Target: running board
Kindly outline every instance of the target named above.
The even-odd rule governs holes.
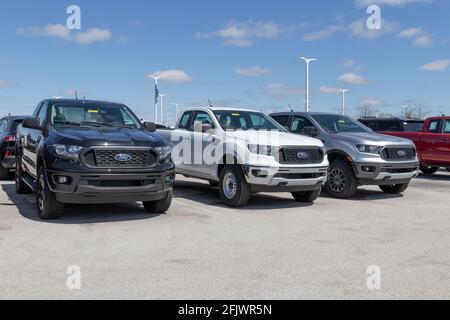
[[[28,176],[24,176],[26,177],[22,177],[22,181],[26,184],[27,184],[30,189],[34,192],[36,192],[36,180],[35,180],[32,178]]]

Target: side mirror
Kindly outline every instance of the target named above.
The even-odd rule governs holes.
[[[38,118],[25,118],[22,125],[23,128],[34,129],[41,129],[40,123]]]
[[[316,128],[313,126],[306,126],[308,127],[304,127],[302,133],[303,135],[312,137],[316,137],[318,136],[318,132]]]
[[[202,133],[205,133],[211,130],[212,130],[212,126],[209,124],[202,124]]]
[[[151,132],[155,132],[157,128],[155,123],[151,122],[144,122],[144,126],[147,131]]]

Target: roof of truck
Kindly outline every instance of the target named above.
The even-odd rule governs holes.
[[[198,107],[196,108],[190,108],[185,110],[185,112],[200,110],[209,110],[214,112],[215,111],[222,111],[241,112],[260,112],[256,110],[245,109],[241,108],[219,107]]]
[[[90,100],[78,99],[48,99],[44,101],[48,101],[53,104],[54,103],[76,103],[95,104],[105,104],[112,105],[121,106],[125,105],[123,103],[119,103],[107,101]]]

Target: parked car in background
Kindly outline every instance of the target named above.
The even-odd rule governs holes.
[[[426,120],[420,132],[391,132],[385,133],[393,136],[405,138],[412,140],[415,144],[418,151],[418,155],[421,165],[420,167],[422,172],[426,174],[434,174],[442,167],[446,167],[449,172],[450,170],[450,117],[434,117]]]
[[[233,207],[241,207],[247,204],[252,193],[263,192],[290,192],[296,201],[308,203],[314,202],[320,194],[327,177],[328,161],[323,142],[309,137],[301,137],[289,133],[271,118],[262,113],[249,110],[218,108],[197,108],[183,112],[174,131],[163,130],[158,131],[166,140],[174,142],[172,155],[176,166],[176,172],[185,176],[209,181],[212,186],[218,186],[221,199],[224,204]],[[182,153],[193,151],[189,157],[180,162],[175,161],[177,156],[175,152],[180,140],[187,145]],[[213,151],[215,161],[208,161],[204,156],[209,150]]]
[[[376,132],[382,133],[387,132],[420,132],[424,123],[424,120],[404,120],[396,118],[366,118],[364,119],[360,119],[359,121],[371,129]]]
[[[172,199],[172,189],[175,177],[174,166],[170,158],[171,150],[154,131],[156,126],[152,123],[142,123],[126,105],[107,102],[78,100],[45,100],[38,105],[32,117],[24,120],[22,125],[18,127],[16,153],[16,191],[20,194],[36,191],[37,207],[41,219],[57,219],[63,211],[65,204],[103,204],[142,201],[146,212],[160,215],[169,209]]]
[[[287,128],[293,133],[301,135],[315,137],[323,141],[327,149],[330,163],[329,176],[325,188],[330,195],[337,198],[348,198],[354,196],[359,185],[378,185],[384,193],[397,194],[404,192],[408,188],[410,181],[418,175],[419,165],[414,144],[409,140],[377,134],[359,122],[349,117],[334,114],[320,113],[289,112],[270,115],[283,126]]]
[[[19,124],[21,124],[26,116],[8,116],[0,120],[0,161],[0,180],[8,178],[10,172],[15,166],[15,155],[16,133],[17,128]]]

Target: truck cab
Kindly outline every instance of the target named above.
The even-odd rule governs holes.
[[[66,204],[103,204],[141,201],[148,213],[164,213],[169,209],[172,199],[172,190],[174,179],[174,166],[170,158],[170,149],[154,131],[156,126],[150,123],[142,124],[132,111],[125,105],[108,102],[80,100],[50,100],[39,103],[32,117],[26,118],[18,128],[16,150],[16,190],[19,194],[35,192],[37,207],[41,219],[54,219],[60,217]]]
[[[391,132],[385,133],[394,136],[409,139],[415,143],[418,151],[418,155],[421,165],[421,171],[426,174],[434,174],[442,167],[450,168],[450,117],[433,117],[426,120],[421,131],[419,132]]]
[[[206,180],[213,186],[218,186],[222,201],[227,205],[233,207],[240,207],[247,204],[252,193],[263,192],[290,192],[298,202],[314,202],[319,195],[327,177],[328,160],[323,143],[315,138],[297,136],[290,133],[272,119],[263,113],[250,110],[223,108],[197,108],[183,112],[174,131],[159,131],[173,146],[172,158],[175,164],[177,173],[190,177]]]
[[[272,117],[291,132],[300,135],[316,137],[324,143],[327,149],[330,162],[329,177],[325,187],[329,194],[337,198],[348,198],[353,196],[357,191],[358,186],[367,185],[378,185],[383,192],[391,194],[403,193],[408,188],[410,181],[418,175],[418,169],[419,165],[414,144],[406,139],[392,137],[375,133],[359,122],[347,116],[324,113],[313,113],[291,112],[272,114]]]

